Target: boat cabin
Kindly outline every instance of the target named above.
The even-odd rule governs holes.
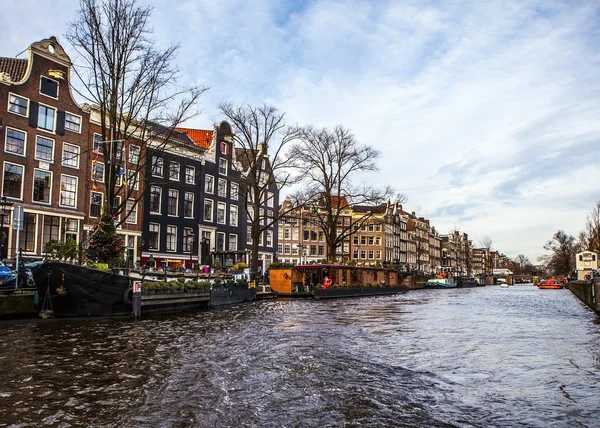
[[[577,280],[588,280],[592,278],[594,273],[598,268],[598,256],[596,253],[589,251],[584,251],[576,254],[576,260]]]

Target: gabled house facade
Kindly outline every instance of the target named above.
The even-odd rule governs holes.
[[[82,228],[86,215],[86,174],[88,166],[84,155],[89,149],[89,110],[76,102],[70,90],[71,60],[54,36],[29,45],[27,59],[0,58],[0,128],[2,180],[2,194],[16,206],[21,206],[24,212],[22,229],[17,243],[16,231],[11,227],[12,215],[5,215],[1,226],[2,252],[0,256],[14,258],[19,248],[24,258],[39,259],[43,257],[44,246],[51,241],[62,241],[70,237],[79,243],[82,233]]]

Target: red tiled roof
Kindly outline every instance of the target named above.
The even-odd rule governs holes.
[[[12,58],[0,57],[0,72],[6,72],[10,77],[13,82],[19,82],[24,76],[27,69],[28,61],[27,59],[20,59]]]
[[[176,130],[184,133],[188,135],[193,142],[197,145],[206,149],[208,149],[212,143],[214,131],[210,130],[205,130],[186,128],[179,128],[179,126]]]

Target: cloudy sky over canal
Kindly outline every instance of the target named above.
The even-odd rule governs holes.
[[[353,130],[359,140],[378,148],[382,154],[379,173],[365,178],[370,181],[390,184],[409,197],[405,207],[429,218],[442,234],[455,227],[468,233],[476,245],[487,235],[493,239],[493,247],[511,256],[522,253],[533,259],[543,253],[542,246],[558,228],[575,235],[584,227],[585,217],[600,194],[600,78],[600,3],[593,1],[459,1],[445,2],[409,1],[368,1],[185,0],[169,1],[155,0],[152,20],[157,44],[181,43],[178,62],[184,78],[211,86],[202,101],[203,115],[187,125],[207,128],[220,119],[216,107],[223,100],[252,103],[267,102],[286,112],[290,123],[330,126],[341,124]],[[31,43],[54,34],[71,54],[64,35],[76,11],[75,0],[4,0],[0,21],[4,37],[0,57],[16,56]]]

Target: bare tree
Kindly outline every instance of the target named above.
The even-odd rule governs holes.
[[[298,135],[298,129],[294,127],[287,127],[285,120],[285,113],[281,113],[274,107],[264,104],[258,107],[247,105],[236,105],[229,103],[224,103],[219,106],[221,111],[233,127],[233,139],[236,146],[236,168],[240,174],[240,194],[245,203],[246,212],[250,222],[252,243],[251,271],[256,273],[258,269],[259,244],[262,233],[271,227],[279,218],[277,199],[280,189],[291,184],[296,180],[289,170],[290,160],[284,155],[284,150]],[[268,210],[261,206],[263,203],[274,209]],[[282,212],[280,216],[285,216],[288,212]]]
[[[294,145],[290,151],[289,155],[303,180],[304,188],[294,196],[301,205],[314,207],[318,214],[312,217],[313,223],[323,231],[326,239],[329,259],[335,258],[336,250],[353,232],[353,228],[367,222],[375,212],[369,211],[356,220],[343,222],[347,218],[348,208],[356,205],[376,207],[394,196],[393,188],[386,186],[381,188],[370,184],[356,184],[353,180],[357,174],[376,171],[379,152],[368,145],[363,145],[358,142],[353,134],[343,126],[339,125],[332,129],[324,128],[306,127],[300,130],[300,143]],[[394,202],[400,202],[404,195],[399,195]]]
[[[587,242],[584,249],[587,249],[596,253],[600,253],[600,200],[598,200],[588,215],[586,220],[585,231],[584,230],[585,239]]]
[[[492,240],[489,236],[485,236],[481,242],[480,244],[482,248],[484,248],[488,250],[488,252],[491,251],[492,247]]]
[[[514,260],[515,264],[519,266],[519,273],[523,273],[524,270],[526,266],[531,264],[529,260],[525,255],[521,254],[520,254],[516,256]]]
[[[74,71],[81,84],[72,88],[97,111],[101,130],[101,141],[96,143],[98,152],[103,155],[107,167],[104,212],[117,215],[126,210],[128,199],[136,201],[122,218],[122,223],[135,208],[135,204],[142,198],[143,193],[133,191],[136,186],[134,180],[128,180],[126,186],[121,186],[123,172],[127,162],[125,154],[127,143],[134,142],[140,147],[136,163],[130,166],[130,174],[144,173],[149,148],[159,150],[175,142],[177,133],[173,130],[187,119],[199,113],[194,107],[200,97],[208,88],[201,86],[179,86],[179,70],[173,64],[178,46],[171,46],[163,50],[159,49],[151,38],[150,20],[151,8],[140,6],[137,0],[80,0],[80,10],[66,37],[78,53],[83,64],[74,65]],[[116,196],[121,196],[119,206],[114,206]]]
[[[575,267],[575,256],[579,249],[574,237],[566,234],[564,231],[560,230],[554,234],[553,238],[544,245],[544,249],[551,253],[545,257],[542,257],[541,260],[546,262],[547,267],[555,274],[565,275],[571,273]]]

